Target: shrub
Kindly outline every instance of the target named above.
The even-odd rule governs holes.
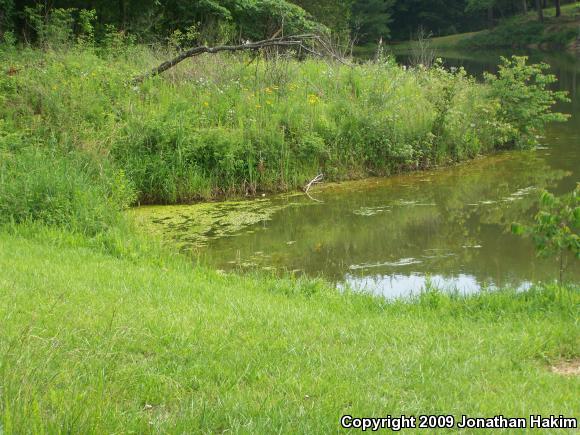
[[[544,190],[541,194],[539,203],[540,209],[536,215],[534,224],[528,226],[517,224],[512,224],[512,231],[519,235],[531,236],[539,255],[544,257],[557,256],[560,263],[560,282],[562,282],[563,275],[565,268],[564,259],[567,252],[572,254],[574,258],[580,260],[580,183],[574,191],[560,198]]]
[[[64,46],[72,42],[73,30],[74,22],[73,13],[77,10],[73,8],[63,9],[65,8],[56,8],[49,11],[45,9],[45,5],[37,4],[33,7],[25,7],[26,16],[28,23],[34,30],[38,39],[39,44],[45,48],[56,48]]]
[[[554,91],[548,87],[558,80],[554,75],[544,73],[550,66],[544,63],[527,65],[527,57],[514,56],[510,59],[502,57],[497,76],[486,72],[485,78],[490,87],[490,95],[501,102],[500,108],[498,112],[499,118],[512,128],[511,139],[517,146],[525,148],[537,144],[537,137],[542,133],[545,126],[548,122],[563,122],[570,116],[561,113],[553,112],[552,107],[557,101],[569,101],[566,92]]]

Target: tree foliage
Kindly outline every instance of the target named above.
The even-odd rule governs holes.
[[[419,28],[423,29],[427,33],[431,33],[435,35],[453,34],[467,29],[477,25],[473,19],[474,14],[465,14],[465,0],[407,0],[405,1],[397,1],[393,9],[393,21],[391,25],[391,32],[394,39],[404,40],[414,38]]]
[[[390,35],[391,10],[396,0],[355,0],[352,7],[352,30],[355,37],[360,43],[375,42],[382,38],[385,39]]]
[[[285,35],[316,29],[329,30],[335,40],[355,39],[360,43],[374,43],[381,39],[405,40],[414,37],[419,28],[430,34],[439,36],[482,29],[510,16],[527,12],[535,3],[540,15],[546,2],[527,0],[286,0],[54,0],[48,2],[39,2],[31,0],[0,0],[0,39],[7,30],[14,30],[21,39],[32,41],[39,37],[36,29],[39,23],[31,20],[29,10],[42,11],[37,15],[45,21],[54,10],[94,10],[98,20],[95,24],[95,36],[100,38],[106,31],[106,26],[110,25],[143,41],[153,42],[165,39],[175,32],[184,34],[194,26],[199,42],[213,43],[217,42],[264,39],[279,31],[283,31]],[[556,6],[560,5],[560,0],[553,0]]]
[[[319,26],[305,10],[298,5],[286,0],[144,0],[118,0],[114,2],[103,0],[54,0],[48,9],[42,4],[25,0],[0,0],[0,4],[15,2],[6,19],[15,24],[28,40],[41,37],[38,32],[42,20],[45,25],[51,16],[54,20],[55,11],[95,10],[99,20],[96,24],[97,32],[102,35],[106,30],[106,25],[113,25],[121,31],[129,32],[144,40],[153,40],[164,38],[178,30],[184,33],[194,25],[197,30],[200,42],[212,42],[238,39],[263,39],[282,29],[286,34],[311,31]],[[36,15],[29,12],[35,11]]]
[[[316,21],[322,24],[331,30],[334,35],[340,37],[350,36],[350,25],[351,21],[353,0],[319,0],[315,1],[309,0],[292,0],[292,2],[301,7]]]

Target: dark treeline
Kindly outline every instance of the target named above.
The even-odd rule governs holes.
[[[433,35],[440,36],[480,29],[494,25],[500,19],[537,9],[542,20],[542,9],[554,5],[559,12],[560,3],[569,3],[574,0],[46,0],[42,2],[27,0],[0,0],[0,37],[7,31],[11,31],[18,39],[29,41],[38,38],[39,26],[48,21],[52,11],[59,9],[70,9],[73,15],[81,10],[93,10],[97,32],[104,32],[107,25],[114,25],[116,29],[130,33],[144,41],[150,41],[168,37],[176,32],[186,42],[208,42],[266,38],[277,32],[293,33],[307,31],[327,31],[343,41],[350,40],[362,44],[384,40],[407,40],[414,37],[419,28]]]

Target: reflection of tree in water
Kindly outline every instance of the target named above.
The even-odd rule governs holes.
[[[531,264],[536,261],[528,242],[516,238],[506,231],[512,221],[533,215],[536,193],[532,188],[549,187],[564,176],[564,172],[552,170],[535,152],[501,154],[445,170],[394,178],[386,180],[347,184],[343,191],[324,191],[319,195],[326,203],[303,207],[288,207],[278,213],[262,232],[258,227],[233,239],[213,241],[208,254],[224,268],[238,257],[243,262],[261,267],[270,266],[291,270],[300,269],[310,274],[324,273],[327,278],[339,280],[349,273],[365,276],[394,273],[422,273],[455,274],[466,271],[482,280],[502,281],[511,273],[520,279],[529,278]],[[545,265],[545,274],[549,273],[549,265]]]

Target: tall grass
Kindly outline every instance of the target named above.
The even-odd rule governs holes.
[[[0,223],[23,223],[37,221],[49,225],[61,227],[90,236],[103,232],[119,223],[120,216],[119,211],[132,200],[131,190],[121,172],[111,173],[91,176],[90,172],[78,157],[64,155],[59,155],[41,148],[27,147],[12,153],[4,151],[0,165]]]
[[[457,161],[493,150],[504,142],[498,131],[497,104],[483,85],[479,85],[461,71],[449,72],[440,67],[405,69],[388,60],[351,67],[313,60],[299,62],[282,57],[267,61],[243,56],[202,56],[140,86],[130,84],[131,77],[169,55],[138,46],[106,51],[77,46],[66,50],[46,52],[30,49],[18,52],[6,50],[0,52],[0,60],[9,69],[0,77],[0,92],[4,103],[0,108],[3,130],[24,132],[25,139],[67,152],[80,152],[96,162],[106,161],[124,171],[137,190],[139,202],[176,203],[231,194],[253,194],[259,191],[276,191],[296,188],[320,172],[335,180],[374,175],[383,175]]]

